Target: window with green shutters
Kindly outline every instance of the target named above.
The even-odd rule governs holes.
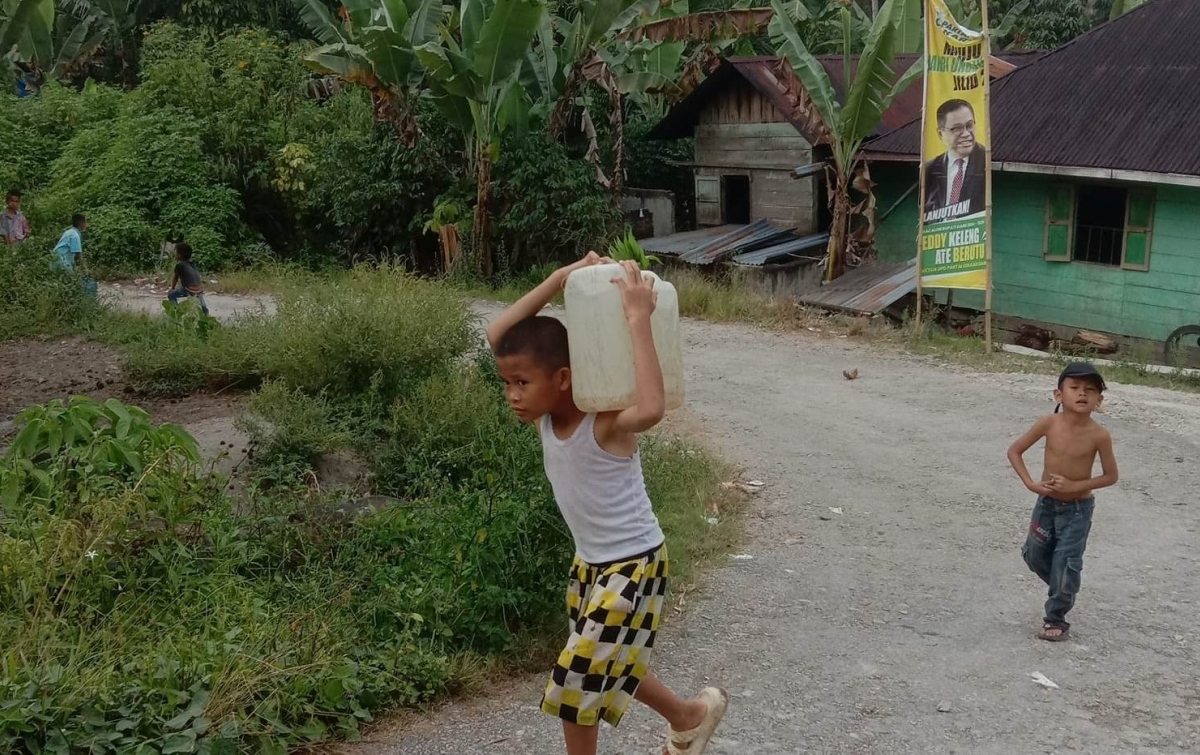
[[[1072,258],[1075,208],[1075,196],[1074,187],[1067,185],[1051,187],[1046,206],[1046,230],[1044,256],[1047,261],[1070,262]]]
[[[1154,193],[1152,189],[1139,189],[1129,190],[1125,224],[1123,249],[1121,266],[1123,269],[1148,271],[1154,211]]]
[[[1153,188],[1131,187],[1114,184],[1085,183],[1076,185],[1054,185],[1047,194],[1044,257],[1049,262],[1082,262],[1138,271],[1149,271],[1155,197]]]

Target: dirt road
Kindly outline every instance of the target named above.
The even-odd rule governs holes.
[[[1195,498],[1200,441],[1200,396],[1113,385],[1101,420],[1113,431],[1123,481],[1099,498],[1070,643],[1048,644],[1035,639],[1045,587],[1027,571],[1018,554],[1033,502],[1006,465],[1005,446],[1040,414],[1051,411],[1052,379],[1041,376],[979,374],[842,340],[686,322],[689,409],[714,447],[768,485],[751,510],[744,560],[731,560],[664,630],[655,665],[666,681],[684,691],[715,682],[733,693],[732,711],[710,751],[720,755],[795,753],[983,753],[1001,755],[1081,752],[1089,755],[1200,752],[1200,545],[1200,505]],[[365,742],[343,749],[356,755],[549,755],[563,752],[558,724],[537,711],[540,677],[501,688],[487,701],[454,704],[409,726],[379,729]],[[602,733],[602,754],[641,755],[661,748],[661,725],[640,707],[616,730]],[[1032,683],[1031,672],[1042,672],[1061,687],[1052,691]],[[841,371],[856,368],[862,377],[847,382]]]
[[[1115,435],[1123,482],[1099,498],[1071,643],[1049,644],[1035,640],[1045,588],[1025,567],[1019,555],[1033,501],[1007,466],[1004,449],[1038,414],[1051,411],[1052,379],[1040,376],[978,374],[838,340],[691,322],[686,323],[689,411],[699,418],[712,445],[769,485],[750,515],[747,560],[732,560],[664,631],[656,662],[662,677],[683,691],[720,683],[734,695],[731,712],[710,752],[726,755],[790,753],[996,753],[1179,753],[1200,751],[1200,546],[1200,504],[1195,499],[1200,440],[1200,397],[1152,389],[1113,385],[1102,420]],[[559,725],[536,710],[541,679],[531,679],[477,704],[454,704],[412,726],[377,732],[365,743],[345,749],[358,755],[510,754],[549,755],[562,752]],[[636,708],[618,730],[602,732],[602,754],[658,752],[661,727],[649,712]],[[1039,671],[1061,686],[1049,691],[1030,680]],[[855,367],[862,377],[847,382],[841,372]]]

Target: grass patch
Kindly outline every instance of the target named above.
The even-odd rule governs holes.
[[[53,258],[43,240],[35,238],[13,247],[0,246],[0,316],[0,341],[31,335],[59,335],[74,332],[92,322],[100,311],[97,300],[86,292],[82,275],[67,273],[52,266]]]
[[[0,574],[0,710],[0,750],[7,752],[279,752],[333,738],[355,738],[362,723],[393,707],[418,705],[512,670],[548,666],[563,629],[563,586],[573,550],[541,467],[539,439],[508,410],[492,359],[477,354],[466,306],[458,292],[394,271],[360,269],[328,280],[278,283],[279,316],[218,326],[187,305],[166,318],[107,314],[93,332],[126,352],[129,377],[149,390],[183,392],[219,384],[259,385],[244,424],[251,432],[254,460],[248,498],[235,502],[202,473],[187,435],[155,428],[137,410],[119,405],[52,407],[30,414],[0,465]],[[677,600],[694,585],[703,566],[721,557],[737,537],[736,503],[721,484],[730,471],[687,441],[663,434],[646,438],[643,449],[648,487],[670,542]],[[372,488],[392,502],[364,510],[355,493],[313,483],[323,453],[350,453],[368,468]],[[707,507],[721,506],[720,524],[709,524]]]

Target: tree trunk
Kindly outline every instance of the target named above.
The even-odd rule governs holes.
[[[846,176],[839,172],[836,177],[835,191],[831,200],[833,205],[829,244],[828,248],[826,278],[827,282],[832,281],[841,275],[844,264],[844,252],[846,245],[851,206],[850,199],[848,194],[849,188]]]
[[[558,139],[565,129],[571,114],[574,96],[580,80],[582,65],[577,62],[570,70],[565,80],[563,90],[559,97],[551,116],[549,126],[549,134],[552,139]]]
[[[480,273],[490,279],[494,271],[490,241],[490,220],[488,206],[490,199],[490,187],[491,157],[489,145],[484,144],[478,148],[476,159],[477,181],[477,193],[472,236],[472,246],[478,261]]]

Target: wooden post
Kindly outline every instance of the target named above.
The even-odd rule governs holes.
[[[991,167],[992,153],[995,146],[994,135],[991,130],[990,107],[990,73],[988,65],[990,53],[990,33],[987,0],[980,0],[982,31],[984,39],[984,108],[988,125],[988,137],[991,142],[988,146],[985,177],[985,227],[986,241],[985,246],[986,264],[985,317],[985,350],[989,355],[993,349],[992,322],[993,267],[992,198],[992,172]]]
[[[923,295],[922,276],[922,254],[926,190],[925,152],[927,108],[928,102],[928,72],[927,67],[929,43],[929,20],[924,17],[928,10],[928,5],[923,0],[922,4],[924,8],[922,22],[924,43],[922,47],[922,65],[925,70],[922,79],[923,90],[921,116],[919,158],[918,169],[919,173],[918,206],[918,220],[916,264],[916,300],[915,323],[918,334],[921,330],[922,300]]]

